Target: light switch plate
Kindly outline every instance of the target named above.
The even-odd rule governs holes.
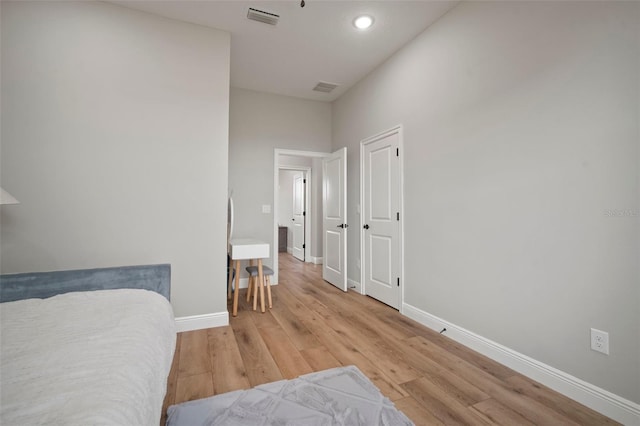
[[[271,205],[262,205],[262,213],[268,214],[271,213]]]

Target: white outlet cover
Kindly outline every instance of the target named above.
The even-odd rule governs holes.
[[[268,214],[271,213],[271,205],[262,205],[262,213]]]
[[[602,331],[597,329],[591,328],[591,349],[605,354],[609,356],[609,336],[608,332]]]

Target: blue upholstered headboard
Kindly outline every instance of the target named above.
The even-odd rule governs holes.
[[[158,265],[146,265],[77,270],[12,274],[0,275],[0,302],[7,302],[31,298],[47,298],[59,294],[77,291],[90,291],[95,290],[129,288],[150,290],[158,293],[170,300],[171,269],[169,264],[160,264]]]

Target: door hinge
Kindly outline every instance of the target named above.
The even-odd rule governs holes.
[[[302,247],[304,250],[306,248],[306,244],[303,244]]]
[[[396,156],[399,157],[399,148],[396,148]]]
[[[306,179],[303,179],[303,183],[307,184],[306,183]]]
[[[399,221],[400,220],[399,213],[398,211],[397,213],[397,221]]]
[[[397,281],[397,285],[399,288],[400,284],[400,279],[398,276]]]
[[[306,212],[307,211],[303,212],[303,216],[306,216]]]

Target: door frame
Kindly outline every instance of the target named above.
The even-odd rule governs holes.
[[[399,194],[400,216],[399,242],[400,270],[400,301],[399,312],[404,315],[404,292],[405,284],[404,280],[405,274],[404,248],[404,171],[403,126],[400,124],[360,141],[360,202],[359,217],[360,247],[360,294],[366,295],[365,282],[365,253],[364,249],[365,239],[365,233],[363,232],[364,220],[364,193],[365,145],[371,143],[394,133],[398,133],[399,161],[399,179],[400,189]]]
[[[274,274],[272,284],[277,284],[279,277],[279,261],[276,249],[278,246],[278,224],[279,176],[279,170],[280,166],[279,161],[280,155],[297,156],[313,158],[326,158],[332,154],[328,152],[307,151],[275,148],[274,151],[274,169],[273,181],[274,185],[273,212],[273,239],[272,243],[273,255],[273,266]],[[311,185],[307,185],[307,190],[310,191]],[[310,214],[307,215],[310,222]],[[309,245],[312,243],[308,240],[307,240]],[[311,233],[309,227],[309,236]]]
[[[312,243],[311,230],[311,217],[312,215],[310,211],[311,185],[312,178],[311,177],[311,168],[302,166],[284,166],[280,165],[278,171],[298,171],[303,172],[303,179],[305,179],[305,203],[304,207],[305,211],[304,227],[304,233],[303,238],[305,246],[304,253],[305,262],[309,262],[310,254],[310,247]],[[278,196],[279,194],[279,188],[278,190]]]

